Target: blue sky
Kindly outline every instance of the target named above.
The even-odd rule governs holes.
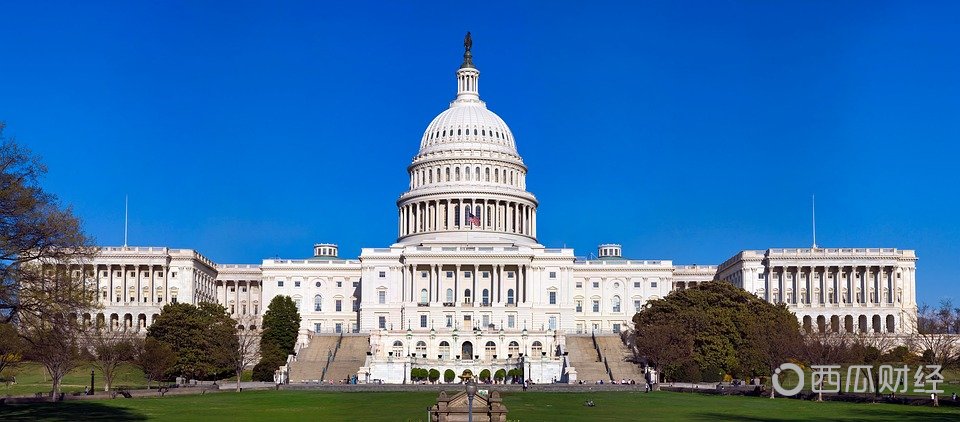
[[[810,194],[817,194],[818,244],[827,247],[893,247],[918,250],[919,300],[929,302],[956,295],[960,277],[960,177],[957,173],[960,103],[959,4],[948,2],[854,2],[667,1],[638,3],[495,3],[233,2],[13,2],[0,13],[0,118],[8,124],[6,132],[41,155],[51,170],[42,183],[81,216],[89,233],[104,245],[122,244],[124,194],[130,197],[130,244],[194,248],[221,263],[255,263],[265,257],[309,256],[313,242],[338,242],[343,256],[356,257],[361,247],[386,247],[396,239],[395,199],[407,188],[406,168],[429,121],[453,99],[464,31],[472,30],[482,98],[510,124],[529,169],[528,188],[540,198],[539,239],[544,245],[574,247],[584,256],[602,242],[622,242],[626,256],[689,263],[719,263],[742,249],[810,246]]]

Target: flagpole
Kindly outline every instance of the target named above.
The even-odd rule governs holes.
[[[816,226],[815,203],[815,195],[816,194],[812,195],[812,225],[813,243],[812,247],[815,249],[818,247],[816,241]]]
[[[124,241],[123,246],[126,247],[128,246],[128,195],[125,195],[125,210],[124,233]]]

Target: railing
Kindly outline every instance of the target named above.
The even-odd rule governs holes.
[[[328,351],[328,356],[327,361],[321,375],[321,381],[325,380],[326,374],[330,365],[336,358],[337,353],[341,345],[343,337],[343,333],[341,332],[339,338],[338,336],[337,342],[333,351]]]
[[[604,366],[608,375],[610,380],[614,380],[614,378],[612,372],[608,363],[607,359],[604,356],[603,360]]]

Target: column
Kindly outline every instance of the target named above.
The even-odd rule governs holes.
[[[496,303],[502,304],[502,265],[496,265],[494,273],[493,273],[496,277],[496,284],[497,296]]]
[[[477,264],[472,267],[471,281],[472,283],[472,287],[471,294],[472,292],[471,301],[472,304],[476,304],[478,296],[477,285],[477,276],[478,278],[477,270],[480,268]]]
[[[458,282],[459,280],[460,269],[460,265],[456,263],[455,267],[454,278],[454,300],[455,306],[459,306],[460,298],[460,287]]]
[[[441,297],[442,293],[441,285],[440,270],[439,265],[433,265],[431,270],[435,273],[436,295],[436,302],[442,303]]]

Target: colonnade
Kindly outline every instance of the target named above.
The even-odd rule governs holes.
[[[910,277],[910,269],[906,269],[906,274],[899,272],[897,266],[773,266],[768,268],[763,287],[765,300],[775,303],[781,302],[793,305],[804,305],[817,306],[855,304],[867,306],[878,306],[899,304],[903,303],[903,297],[910,285],[904,281],[903,276]]]
[[[165,265],[134,265],[118,264],[116,265],[97,265],[96,268],[100,300],[107,305],[122,304],[157,304],[172,300],[176,293],[169,291],[169,267]]]
[[[402,301],[413,302],[423,306],[515,306],[526,302],[533,297],[529,292],[528,273],[528,265],[487,265],[465,264],[444,265],[438,264],[406,264],[404,269]],[[445,272],[452,272],[452,277],[447,277]],[[488,273],[486,279],[482,276],[484,272]],[[427,272],[427,277],[422,277],[423,272]]]
[[[259,315],[260,308],[261,282],[257,280],[218,280],[217,287],[218,302],[226,307],[227,311],[232,316],[255,315]],[[254,288],[259,289],[254,292]]]
[[[536,237],[536,206],[527,203],[492,199],[445,199],[427,200],[409,203],[399,207],[399,237],[422,233],[458,230],[472,230],[495,231],[524,235],[532,237]]]
[[[804,331],[809,332],[817,331],[821,333],[831,332],[838,333],[894,333],[903,330],[898,330],[898,320],[896,316],[892,314],[883,315],[879,314],[868,315],[864,314],[855,315],[847,314],[845,315],[805,315],[801,317],[801,324]]]

